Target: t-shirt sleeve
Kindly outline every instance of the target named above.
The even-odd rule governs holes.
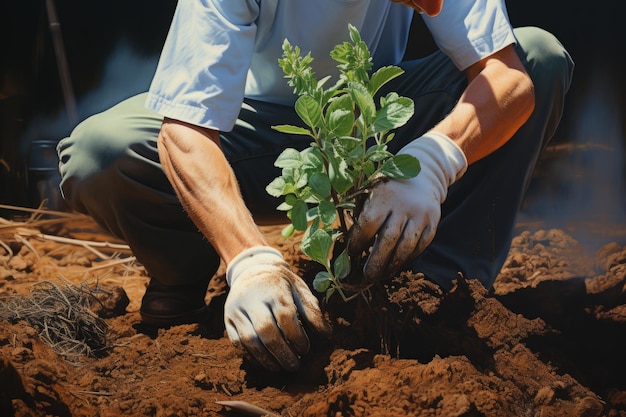
[[[482,59],[516,42],[508,16],[504,0],[445,0],[440,15],[432,17],[422,15],[425,22],[439,48],[450,57],[458,68],[462,70]]]
[[[256,35],[256,21],[259,11],[258,1],[254,0],[179,0],[147,97],[146,106],[164,116],[196,125],[224,131],[232,130],[239,113],[242,104],[247,74],[249,68]]]

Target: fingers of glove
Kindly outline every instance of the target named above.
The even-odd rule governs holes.
[[[364,273],[366,281],[373,282],[379,280],[390,274],[389,268],[389,264],[395,255],[397,246],[404,244],[401,240],[406,220],[407,219],[391,216],[387,219],[382,227],[378,230],[378,234],[374,243],[370,254],[364,267]]]
[[[298,369],[300,362],[299,357],[292,351],[284,340],[281,333],[276,324],[269,324],[274,319],[268,310],[267,314],[255,314],[256,318],[256,325],[248,318],[228,319],[225,324],[228,336],[232,343],[240,349],[245,351],[262,366],[268,370],[278,372],[282,370],[293,371]]]
[[[283,342],[286,341],[296,354],[300,356],[304,355],[309,351],[310,345],[309,339],[298,317],[293,301],[281,300],[272,307],[272,313],[279,331],[280,340],[275,340],[271,338],[264,342],[269,350],[274,352],[272,346],[276,346],[277,352],[283,350]],[[267,333],[271,335],[274,333]]]
[[[425,225],[416,222],[412,219],[408,219],[406,223],[400,239],[393,252],[388,264],[388,269],[392,274],[396,272],[404,265],[412,259],[418,256],[423,250],[422,246],[425,247],[422,243],[423,234],[428,227],[424,229],[421,228]]]
[[[398,218],[390,217],[379,231],[367,261],[364,267],[364,274],[366,279],[371,282],[392,276],[404,265],[423,251],[433,239],[436,228],[430,221],[430,217],[426,212],[421,222],[417,222],[411,218]]]
[[[65,164],[69,158],[68,150],[69,144],[69,138],[66,138],[59,141],[57,145],[57,151],[59,160],[58,165],[61,176],[65,176]]]
[[[437,222],[433,223],[428,212],[424,216],[422,222],[417,222],[413,219],[409,219],[405,225],[402,235],[399,239],[397,244],[393,251],[386,267],[389,274],[393,274],[406,264],[423,252],[433,240],[437,229]]]
[[[268,316],[262,315],[256,315],[250,319],[255,332],[251,336],[249,344],[244,343],[249,351],[257,358],[263,357],[265,352],[269,352],[276,362],[277,361],[282,369],[292,372],[298,370],[300,363],[300,357],[292,349],[288,341],[294,345],[298,345],[305,353],[309,348],[309,340],[299,324],[294,323],[297,319],[296,315],[292,313],[291,318],[285,318],[285,312],[280,312],[276,322],[273,313],[268,311]]]
[[[235,348],[239,350],[244,351],[249,354],[245,349],[241,341],[238,333],[233,321],[227,318],[225,321],[225,328],[229,339]],[[278,370],[278,366],[276,363],[275,366],[276,370]]]
[[[318,299],[313,295],[304,281],[294,274],[294,278],[292,280],[292,290],[293,298],[301,318],[310,329],[319,335],[328,338],[332,335],[332,328],[329,323],[325,320],[323,315],[320,309]]]
[[[438,224],[438,220],[437,222],[430,222],[426,224],[423,230],[415,248],[416,250],[416,255],[422,253],[430,244],[433,240],[435,236]]]
[[[67,137],[62,139],[57,143],[56,149],[57,153],[60,153],[69,147],[70,143],[70,139],[71,138]]]
[[[279,293],[275,291],[272,297],[275,301],[273,304],[277,322],[284,323],[279,317],[286,317],[298,324],[297,328],[282,328],[286,333],[286,338],[294,347],[298,353],[305,354],[309,347],[309,340],[302,325],[298,319],[302,319],[305,325],[310,329],[323,336],[330,336],[332,329],[329,323],[324,318],[317,299],[313,294],[307,285],[299,276],[294,273],[286,262],[282,261],[272,265],[272,277],[280,277],[285,289]],[[268,276],[264,276],[261,282],[265,284],[273,279]],[[297,333],[302,331],[302,336]],[[261,276],[260,272],[257,276]]]
[[[372,203],[371,200],[367,200],[356,222],[353,226],[351,230],[347,248],[349,253],[353,255],[358,255],[368,248],[370,243],[380,228],[386,221],[390,213],[389,207],[385,207],[385,210],[381,210]]]
[[[273,370],[272,363],[276,363],[282,368],[289,371],[296,371],[300,364],[300,357],[308,352],[311,344],[303,325],[310,325],[317,333],[330,335],[331,327],[324,319],[317,300],[302,279],[292,272],[284,261],[268,263],[247,268],[245,275],[240,275],[231,288],[225,307],[225,314],[232,327],[228,337],[238,342],[251,356],[268,369]]]

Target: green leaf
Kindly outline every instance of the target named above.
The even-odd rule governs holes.
[[[291,148],[287,148],[279,155],[273,165],[280,168],[296,168],[302,166],[302,158],[300,153],[298,150]]]
[[[279,211],[287,211],[291,210],[293,206],[290,205],[284,202],[278,205],[276,209]]]
[[[276,177],[271,183],[267,185],[265,189],[268,194],[274,197],[279,197],[283,195],[283,191],[285,187],[285,181],[283,177]]]
[[[395,101],[400,97],[398,93],[394,91],[389,93],[385,96],[380,98],[380,106],[381,108],[385,106],[389,103]]]
[[[359,83],[352,82],[348,84],[348,91],[352,99],[357,105],[366,122],[368,123],[376,117],[376,107],[373,98],[369,93],[367,89],[364,85]]]
[[[336,148],[340,154],[344,156],[349,155],[357,160],[358,160],[362,157],[363,151],[362,143],[360,139],[350,136],[342,136],[337,138],[336,143]]]
[[[333,242],[329,233],[321,229],[317,229],[314,233],[310,235],[308,239],[303,239],[301,243],[301,250],[308,256],[315,261],[327,267],[331,248]]]
[[[332,286],[326,291],[326,295],[325,293],[326,300],[329,300],[332,295],[333,295],[336,290],[335,286]]]
[[[314,221],[319,217],[319,210],[316,204],[315,206],[308,209],[307,214],[307,219],[309,222]]]
[[[335,136],[341,136],[348,135],[352,132],[354,121],[354,113],[350,110],[340,109],[336,109],[327,115],[327,119],[326,121],[328,129],[328,135]]]
[[[405,179],[415,177],[420,171],[420,165],[418,160],[413,156],[405,154],[399,154],[388,160],[384,163],[381,172],[390,178]]]
[[[361,41],[361,37],[359,32],[358,30],[353,24],[349,23],[348,25],[348,29],[350,38],[353,42],[353,43],[357,43]]]
[[[298,199],[294,194],[287,194],[285,197],[285,203],[293,207],[296,203],[297,203]]]
[[[318,80],[317,84],[317,88],[320,89],[321,89],[326,82],[332,78],[330,75],[324,77],[319,80]]]
[[[383,108],[379,109],[373,122],[374,128],[374,133],[380,132],[397,128],[402,126],[413,116],[414,110],[414,104],[412,100],[401,96],[398,100],[388,103]]]
[[[320,216],[316,216],[312,218],[310,225],[307,230],[304,231],[301,241],[300,246],[301,251],[303,247],[306,244],[310,244],[310,240],[313,233],[319,229],[320,229],[320,225],[321,223],[319,217]]]
[[[293,225],[294,224],[288,224],[288,225],[284,227],[281,231],[281,235],[286,238],[288,238],[294,234],[295,229]]]
[[[387,152],[387,146],[383,144],[380,144],[371,146],[367,151],[366,155],[368,159],[374,162],[380,162],[384,160],[393,156],[388,150]]]
[[[311,188],[312,192],[316,195],[321,199],[325,199],[330,195],[331,191],[331,185],[330,180],[327,174],[319,172],[315,172],[309,179],[309,183],[308,183]]]
[[[291,218],[293,226],[297,230],[303,231],[307,229],[308,224],[307,217],[307,213],[308,207],[306,203],[302,200],[297,200],[293,207],[291,211]]]
[[[271,128],[282,133],[288,134],[303,135],[310,135],[312,134],[310,130],[301,127],[290,125],[276,125]]]
[[[312,204],[318,204],[321,199],[320,197],[313,193],[311,187],[307,186],[303,191],[301,198],[307,203]]]
[[[332,281],[330,275],[327,271],[319,271],[316,275],[313,281],[313,288],[317,291],[321,293],[325,292],[329,287]]]
[[[315,231],[321,228],[321,221],[319,216],[317,216],[312,219],[311,224],[308,230],[307,229],[308,235],[308,236],[312,235]]]
[[[394,132],[390,132],[387,134],[382,136],[381,139],[381,143],[386,144],[390,142],[395,136],[395,134]]]
[[[349,275],[351,267],[350,259],[347,250],[343,250],[340,254],[336,259],[334,263],[334,274],[336,280],[341,280],[345,278]]]
[[[312,97],[307,95],[303,95],[298,98],[295,104],[295,111],[299,116],[308,126],[312,128],[321,126],[322,118],[322,111],[320,106],[318,102]]]
[[[350,62],[350,57],[353,46],[349,42],[344,42],[340,44],[337,44],[331,51],[329,55],[333,59],[337,62],[341,64],[346,64]],[[341,66],[338,67],[342,68]]]
[[[330,102],[326,111],[327,114],[329,114],[336,110],[342,109],[344,110],[353,112],[354,106],[350,96],[347,94],[343,94],[333,98]]]
[[[380,68],[371,76],[370,81],[368,85],[368,90],[371,95],[374,96],[382,86],[391,80],[399,76],[404,73],[404,70],[396,66],[385,66]]]
[[[284,195],[294,194],[298,194],[299,193],[299,189],[295,184],[291,183],[285,183],[282,193]]]
[[[292,185],[295,181],[295,176],[296,170],[292,167],[286,167],[282,169],[281,175],[286,183],[291,183]]]
[[[318,208],[321,221],[326,225],[330,225],[336,220],[337,216],[337,211],[334,203],[329,201],[324,200],[320,202]]]
[[[324,160],[320,149],[311,147],[307,148],[301,152],[301,156],[303,163],[302,167],[305,171],[320,172],[324,172]]]
[[[322,90],[319,95],[319,97],[315,97],[321,104],[323,109],[328,103],[337,95],[342,93],[339,89],[344,83],[342,80],[338,80],[333,86],[326,90]]]
[[[298,175],[297,181],[296,182],[296,186],[300,189],[302,189],[306,187],[308,183],[308,173],[302,170],[299,170]]]
[[[344,193],[351,188],[354,182],[352,177],[349,172],[349,168],[345,160],[338,158],[332,157],[329,162],[329,175],[331,182],[333,188],[340,194]]]

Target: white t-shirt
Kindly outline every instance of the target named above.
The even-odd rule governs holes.
[[[370,49],[375,67],[399,64],[406,48],[413,10],[405,6],[382,0],[179,0],[173,19],[146,102],[147,107],[167,117],[222,131],[232,130],[244,97],[284,104],[293,104],[296,98],[277,62],[282,55],[282,44],[285,37],[305,54],[310,51],[314,59],[313,66],[318,78],[328,75],[337,76],[336,62],[328,54],[337,44],[349,40],[348,22],[355,26]],[[437,44],[461,69],[515,42],[503,0],[444,0],[442,12],[437,17],[424,19]]]

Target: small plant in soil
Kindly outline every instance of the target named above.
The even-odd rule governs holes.
[[[338,64],[340,78],[326,89],[330,76],[318,80],[311,66],[313,59],[310,53],[302,56],[299,47],[292,45],[286,38],[283,44],[283,56],[279,64],[298,98],[295,104],[295,111],[306,127],[287,125],[272,126],[278,132],[308,136],[312,139],[311,146],[301,151],[291,148],[285,149],[274,163],[283,171],[265,188],[271,196],[285,198],[278,208],[286,213],[291,222],[282,231],[283,236],[289,237],[296,231],[304,232],[300,247],[303,253],[325,268],[315,276],[313,287],[328,298],[336,292],[346,302],[368,288],[367,284],[355,278],[368,254],[364,253],[357,259],[351,259],[345,248],[345,242],[369,192],[377,183],[391,179],[410,178],[418,175],[420,169],[419,160],[409,155],[393,155],[388,150],[388,144],[394,137],[393,130],[403,125],[412,117],[414,110],[413,100],[393,92],[384,95],[377,94],[386,83],[402,74],[404,70],[395,66],[384,66],[372,73],[372,58],[357,29],[351,24],[348,29],[350,40],[338,45],[329,54]]]

